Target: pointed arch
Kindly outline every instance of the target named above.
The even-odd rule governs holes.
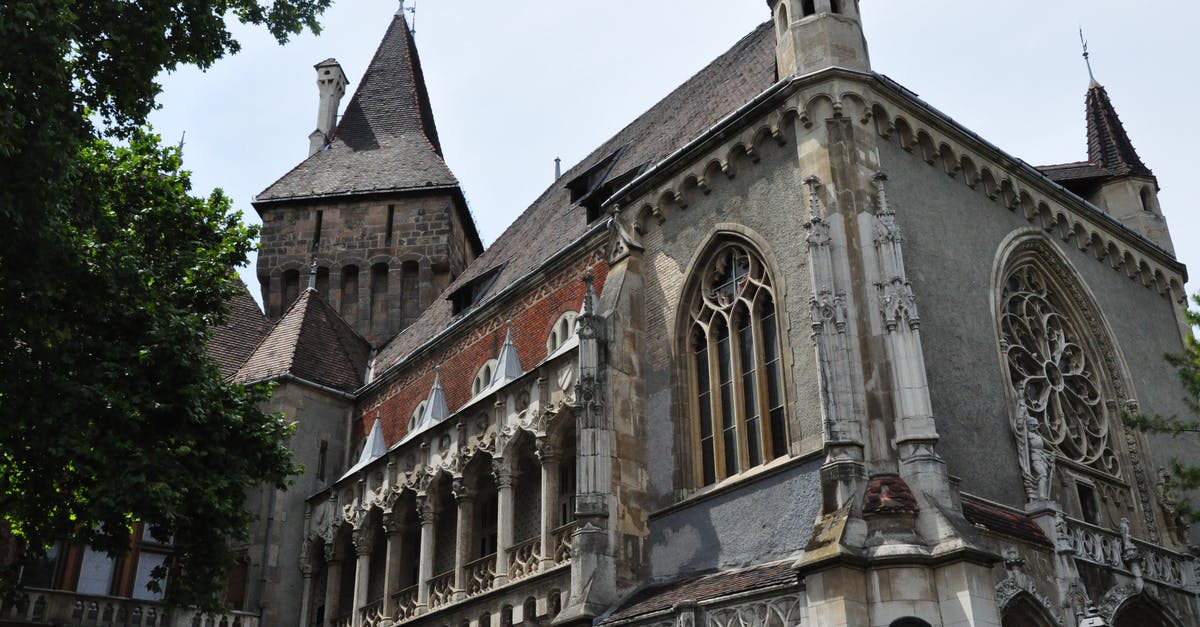
[[[1027,591],[1022,591],[1010,599],[1001,609],[1001,627],[1059,627],[1061,621],[1054,618],[1047,606]]]
[[[787,454],[789,440],[785,405],[783,347],[780,316],[783,308],[765,256],[751,239],[740,233],[719,230],[692,260],[682,294],[676,332],[683,411],[680,418],[681,445],[688,453],[680,456],[683,482],[695,488],[709,485]]]

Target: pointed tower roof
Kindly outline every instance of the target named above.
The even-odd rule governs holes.
[[[339,481],[355,473],[386,454],[387,450],[382,429],[380,420],[376,418],[364,444],[363,449],[356,463],[342,475]]]
[[[497,362],[489,388],[496,389],[520,377],[523,373],[514,341],[512,335],[512,324],[510,319],[508,326],[505,339],[497,358]]]
[[[235,381],[245,383],[274,379],[290,375],[306,381],[351,393],[362,385],[370,348],[369,343],[356,333],[320,296],[314,289],[306,289],[273,326],[270,331],[234,376]]]
[[[443,388],[440,381],[441,366],[436,366],[435,371],[435,378],[429,393],[422,413],[407,434],[399,441],[392,446],[393,450],[411,439],[418,434],[446,419],[450,413],[445,397]]]
[[[256,203],[362,193],[374,193],[444,186],[457,186],[457,181],[443,160],[439,141],[415,43],[403,15],[397,14],[392,21],[332,136],[330,146],[313,154],[257,196]]]
[[[1104,169],[1112,176],[1152,176],[1152,172],[1139,158],[1114,108],[1104,87],[1093,79],[1087,93],[1086,105],[1088,148],[1088,160]]]

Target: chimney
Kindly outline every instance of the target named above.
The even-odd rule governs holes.
[[[334,58],[329,58],[313,66],[317,72],[317,83],[319,90],[319,104],[316,129],[309,135],[310,144],[309,151],[310,156],[328,144],[330,134],[335,126],[340,99],[345,95],[345,88],[349,83],[339,63]]]

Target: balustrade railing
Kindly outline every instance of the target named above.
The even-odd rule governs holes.
[[[576,522],[570,522],[553,530],[551,536],[551,548],[554,564],[560,564],[569,561],[571,553],[571,547],[572,535],[578,526]]]
[[[540,537],[535,537],[516,544],[508,548],[509,562],[508,577],[510,581],[515,581],[531,575],[538,571],[540,563]]]
[[[1060,541],[1066,539],[1075,553],[1075,558],[1132,573],[1139,566],[1143,577],[1166,585],[1191,591],[1198,590],[1195,572],[1195,560],[1188,556],[1088,523],[1064,517],[1066,529],[1059,529]]]
[[[484,592],[492,588],[496,574],[496,554],[494,553],[464,565],[466,594],[470,596]]]
[[[455,575],[454,571],[449,571],[436,576],[428,581],[429,591],[429,607],[432,609],[439,607],[448,603],[452,600],[454,591],[454,579]]]
[[[413,585],[394,594],[395,604],[396,610],[393,618],[396,622],[407,620],[416,616],[417,603],[419,590],[419,585]]]
[[[239,612],[216,614],[205,614],[180,607],[169,611],[158,602],[78,593],[71,591],[28,589],[23,596],[15,601],[0,603],[0,623],[17,622],[38,623],[77,627],[258,627],[258,615]]]
[[[360,623],[362,627],[377,627],[384,621],[383,603],[383,599],[378,599],[360,608]]]
[[[346,614],[336,618],[333,621],[333,627],[351,627],[352,623],[352,613],[350,614]]]

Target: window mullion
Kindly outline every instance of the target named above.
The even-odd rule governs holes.
[[[737,319],[737,307],[730,319],[730,369],[732,384],[733,399],[732,408],[735,416],[736,432],[739,451],[738,458],[742,469],[751,468],[749,452],[749,430],[746,423],[747,417],[744,410],[745,404],[745,391],[743,387],[744,372],[742,368],[741,339],[741,321]]]
[[[727,469],[725,463],[724,437],[721,402],[721,391],[720,370],[718,366],[719,357],[718,343],[711,333],[713,327],[709,326],[705,335],[708,348],[709,394],[709,399],[711,410],[709,419],[713,435],[714,465],[717,482],[727,477]]]
[[[767,377],[771,375],[766,366],[764,343],[760,313],[757,301],[751,310],[752,320],[751,326],[754,346],[756,370],[754,381],[757,391],[757,404],[759,415],[759,438],[764,460],[769,460],[774,458],[770,409],[766,383]]]

